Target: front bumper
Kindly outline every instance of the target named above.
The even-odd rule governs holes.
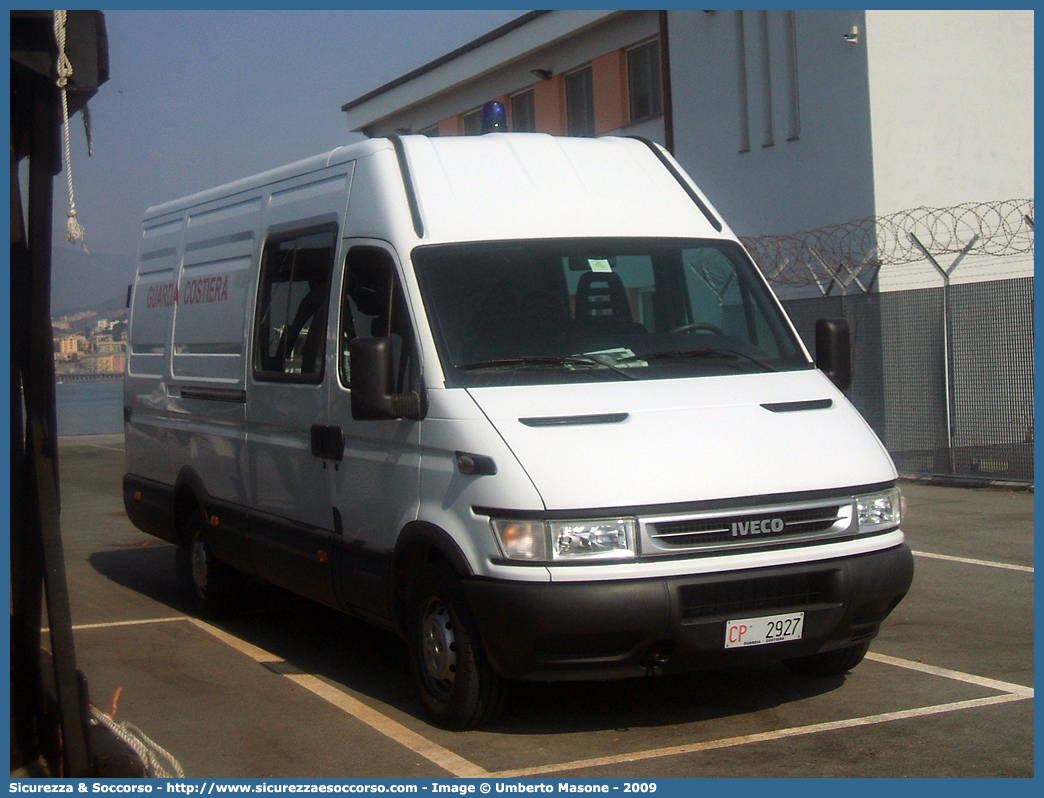
[[[464,583],[482,641],[494,669],[510,679],[540,680],[618,678],[780,660],[850,646],[875,637],[881,623],[909,590],[914,572],[910,548],[903,544],[889,549],[856,556],[783,566],[698,575],[594,582],[532,583],[476,579]],[[729,620],[804,611],[803,639],[739,649],[724,649],[725,624]]]

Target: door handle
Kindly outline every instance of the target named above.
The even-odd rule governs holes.
[[[316,424],[311,427],[310,433],[311,451],[314,456],[339,462],[343,459],[344,447],[344,438],[342,429],[335,425],[324,425]]]

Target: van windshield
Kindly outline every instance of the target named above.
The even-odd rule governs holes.
[[[487,242],[419,247],[412,253],[423,299],[450,387],[634,379],[651,379],[803,369],[812,367],[749,258],[735,242],[712,240],[614,239],[558,239],[533,241]]]

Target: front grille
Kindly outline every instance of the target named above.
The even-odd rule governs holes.
[[[767,511],[752,515],[736,515],[662,522],[653,522],[648,525],[650,537],[661,545],[685,547],[737,542],[747,539],[811,534],[828,530],[841,520],[840,506],[810,508],[776,512]]]
[[[686,515],[652,516],[640,519],[642,556],[675,556],[688,553],[724,554],[737,551],[811,544],[847,536],[855,532],[854,505],[851,500],[825,498],[821,500],[749,506],[691,513]]]
[[[718,616],[727,616],[781,609],[796,609],[813,605],[836,603],[840,600],[841,574],[836,570],[821,572],[776,576],[735,581],[724,581],[693,585],[683,585],[677,590],[682,618],[688,620]]]

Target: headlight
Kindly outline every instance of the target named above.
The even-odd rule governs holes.
[[[856,497],[859,532],[865,532],[882,531],[900,526],[901,521],[901,494],[899,488],[893,488],[886,491]]]
[[[634,558],[635,554],[635,519],[585,519],[581,520],[547,521],[492,520],[491,524],[503,554],[509,559],[527,560],[531,561]]]
[[[634,521],[629,519],[616,519],[614,520],[582,521],[554,521],[549,524],[552,544],[552,558],[557,559],[584,557],[617,558],[634,557]]]

